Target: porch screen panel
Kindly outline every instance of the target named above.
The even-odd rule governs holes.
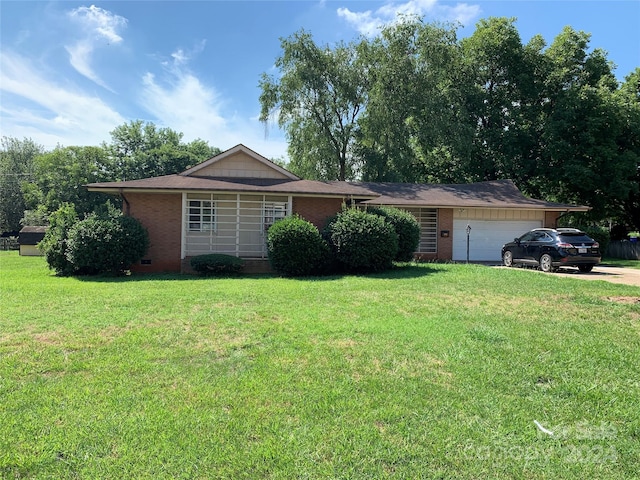
[[[212,252],[234,254],[235,244],[235,195],[197,194],[188,194],[186,203],[187,207],[187,214],[186,253],[190,256],[204,254]],[[210,205],[215,217],[215,221],[212,228],[205,228],[195,229],[196,209],[197,204],[203,205],[204,214],[208,213],[206,207]]]
[[[254,195],[248,194],[195,194],[187,194],[186,209],[186,255],[191,256],[209,253],[222,253],[245,258],[263,258],[267,257],[266,240],[266,231],[273,222],[289,214],[289,196]],[[211,210],[215,219],[211,227],[201,227],[196,231],[196,206],[200,207],[200,219],[208,220],[207,213]]]
[[[210,249],[208,253],[221,253],[231,255],[236,255],[236,232],[237,200],[236,195],[223,195],[219,194],[213,196],[216,197],[218,217],[218,227],[215,235],[210,244]]]
[[[263,199],[263,195],[240,195],[238,223],[238,256],[250,258],[262,257],[266,255],[265,240],[261,227],[262,223],[262,218],[261,214],[262,210]]]
[[[420,240],[417,253],[437,253],[437,209],[423,208],[406,208],[406,210],[414,215],[420,224]]]

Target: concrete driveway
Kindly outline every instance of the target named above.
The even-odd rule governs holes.
[[[561,268],[552,275],[557,275],[588,280],[601,280],[640,287],[640,270],[631,268],[626,268],[603,265],[598,265],[589,273],[582,273],[576,268]]]
[[[582,273],[576,268],[567,267],[561,268],[557,271],[553,273],[545,273],[536,268],[530,267],[520,267],[518,266],[510,268],[522,268],[542,274],[569,277],[577,279],[590,280],[600,280],[640,287],[640,269],[627,268],[604,265],[598,265],[589,273]],[[494,265],[499,268],[509,268],[502,265]]]

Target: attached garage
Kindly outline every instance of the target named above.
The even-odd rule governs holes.
[[[467,224],[471,227],[469,238],[469,261],[480,262],[501,262],[501,246],[506,243],[534,228],[559,226],[557,222],[561,215],[567,212],[587,212],[589,207],[554,203],[525,197],[511,180],[496,180],[471,184],[442,185],[438,184],[412,184],[370,183],[360,184],[380,196],[363,202],[369,205],[389,205],[405,209],[411,212],[434,211],[435,225],[428,230],[429,238],[422,232],[421,244],[430,240],[431,249],[416,252],[416,256],[424,260],[444,260],[467,261]]]
[[[471,227],[469,234],[469,261],[501,261],[501,246],[532,229],[542,227],[542,220],[520,220],[516,221],[502,220],[472,220],[454,219],[453,236],[453,261],[465,261],[467,257],[467,224]]]

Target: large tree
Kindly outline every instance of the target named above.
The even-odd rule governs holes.
[[[622,134],[619,139],[618,144],[621,156],[627,157],[627,161],[633,164],[633,171],[630,179],[631,189],[628,197],[619,202],[618,206],[622,220],[633,226],[636,230],[640,231],[640,67],[628,75],[616,94],[623,113],[622,118],[623,123]]]
[[[99,147],[91,146],[82,147],[76,146],[65,147],[59,146],[54,150],[33,159],[34,155],[29,156],[29,174],[19,174],[22,179],[21,201],[14,206],[14,217],[19,220],[23,215],[31,221],[40,221],[63,204],[72,204],[79,215],[89,214],[106,201],[107,197],[102,194],[87,191],[82,185],[94,182],[128,180],[178,173],[220,152],[217,148],[210,147],[207,142],[198,139],[188,143],[182,142],[182,134],[167,128],[158,128],[152,123],[145,123],[138,120],[118,126],[111,132],[112,141]],[[6,141],[12,146],[6,150],[14,153],[11,158],[22,158],[14,152],[23,150],[27,144]]]
[[[21,185],[32,180],[34,173],[34,159],[44,151],[44,147],[27,138],[20,140],[10,137],[2,137],[0,155],[0,232],[20,230],[20,221],[23,217],[25,208],[25,201]]]
[[[631,193],[634,186],[630,180],[635,171],[635,164],[626,147],[628,129],[626,108],[616,92],[618,85],[604,51],[598,49],[588,52],[590,35],[566,26],[544,53],[546,72],[542,80],[544,96],[542,115],[541,155],[535,179],[531,182],[543,197],[564,202],[574,202],[588,205],[594,208],[590,216],[595,219],[613,215],[614,206]]]
[[[280,73],[278,77],[263,74],[260,83],[261,92],[260,99],[261,109],[260,120],[266,124],[275,116],[279,126],[285,130],[289,143],[290,169],[297,174],[310,178],[328,180],[343,180],[355,178],[358,169],[353,152],[358,117],[364,106],[363,72],[354,45],[339,44],[333,48],[317,46],[311,35],[302,30],[281,41],[282,53],[275,64]]]
[[[359,51],[368,74],[366,111],[359,120],[359,141],[357,150],[361,158],[363,179],[375,181],[399,181],[406,182],[439,180],[445,177],[458,181],[460,158],[468,156],[471,135],[466,120],[466,112],[462,101],[465,82],[460,50],[456,37],[456,28],[451,25],[425,24],[418,18],[409,16],[383,29],[380,35],[372,40],[359,44]]]
[[[466,94],[466,103],[470,121],[475,130],[470,161],[465,168],[469,180],[478,181],[510,178],[520,183],[534,173],[534,165],[530,160],[535,134],[535,126],[539,111],[534,107],[539,96],[535,75],[538,64],[537,59],[543,44],[537,36],[527,45],[523,45],[514,18],[489,18],[480,21],[472,35],[461,42],[465,65],[473,84]]]

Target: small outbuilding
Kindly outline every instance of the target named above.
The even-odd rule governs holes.
[[[19,233],[19,254],[22,256],[41,256],[42,254],[38,247],[38,243],[43,240],[48,227],[44,226],[24,226]]]

